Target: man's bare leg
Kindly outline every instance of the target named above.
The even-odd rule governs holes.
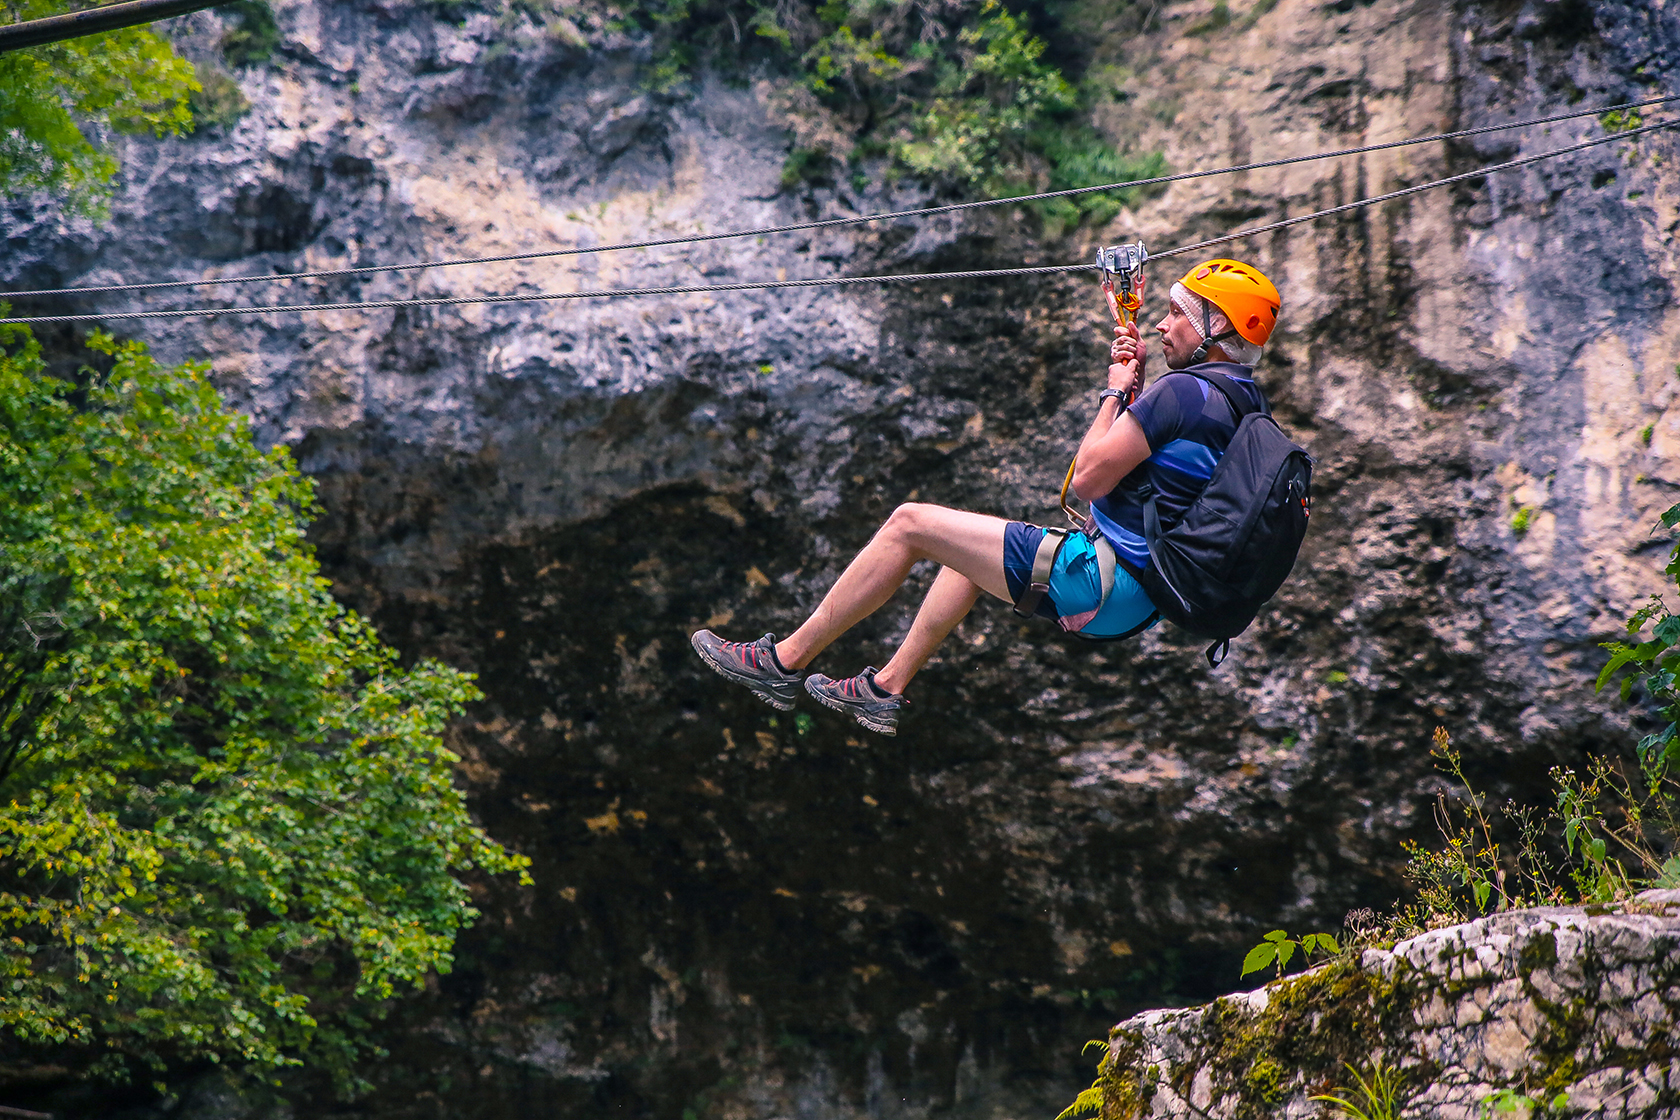
[[[942,567],[922,604],[904,641],[888,663],[874,675],[874,683],[889,693],[902,694],[910,681],[925,665],[935,650],[974,605],[982,590],[976,583],[950,567]]]
[[[1006,520],[997,517],[914,502],[899,507],[841,575],[811,617],[789,637],[776,644],[777,660],[790,671],[801,669],[837,637],[888,601],[901,585],[915,562],[926,558],[952,570],[975,588],[960,612],[938,627],[955,605],[957,588],[948,581],[938,614],[930,617],[928,634],[938,634],[912,669],[908,660],[899,666],[905,682],[920,668],[937,644],[967,611],[981,589],[1009,602],[1002,560]],[[924,621],[920,613],[911,633]],[[940,589],[938,579],[928,601]],[[888,679],[901,684],[896,674]]]

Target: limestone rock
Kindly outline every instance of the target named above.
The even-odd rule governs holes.
[[[1543,1105],[1547,1116],[1656,1120],[1680,1116],[1680,1012],[1671,995],[1680,973],[1680,891],[1650,891],[1622,906],[1513,911],[1417,936],[1386,949],[1369,949],[1207,1006],[1140,1014],[1114,1027],[1102,1073],[1105,1120],[1321,1116],[1313,1096],[1335,1095],[1368,1109],[1355,1077],[1374,1083],[1379,1068],[1394,1071],[1396,1117],[1436,1120],[1482,1120],[1498,1093],[1521,1115]]]

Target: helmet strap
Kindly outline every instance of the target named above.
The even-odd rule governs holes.
[[[1211,335],[1205,338],[1197,349],[1191,356],[1190,364],[1198,364],[1206,360],[1210,348],[1216,345],[1225,339],[1237,336],[1239,332],[1234,329],[1230,329],[1217,335]]]
[[[1226,338],[1234,336],[1238,333],[1232,328],[1216,336],[1212,334],[1211,319],[1212,301],[1205,296],[1200,296],[1203,314],[1203,325],[1201,333],[1203,341],[1191,357],[1191,364],[1198,364],[1205,361],[1210,348]]]

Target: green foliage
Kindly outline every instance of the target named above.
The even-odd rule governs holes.
[[[1209,15],[1187,28],[1184,33],[1189,36],[1205,35],[1229,26],[1233,20],[1226,0],[1216,0]]]
[[[1628,131],[1641,127],[1644,123],[1639,110],[1635,108],[1614,110],[1601,114],[1600,119],[1601,124],[1607,132],[1616,133]]]
[[[780,179],[781,186],[785,189],[796,187],[805,181],[817,179],[825,172],[831,163],[828,153],[823,149],[795,147],[791,150],[784,164]]]
[[[1639,437],[1643,445],[1649,446],[1654,435],[1654,425],[1648,425],[1639,431]]]
[[[1671,614],[1661,596],[1655,596],[1629,618],[1625,628],[1631,637],[1649,628],[1651,639],[1630,645],[1619,641],[1603,644],[1612,656],[1597,680],[1595,688],[1600,692],[1620,671],[1635,669],[1644,672],[1642,684],[1667,721],[1665,728],[1641,740],[1637,747],[1647,780],[1655,786],[1680,763],[1680,689],[1676,689],[1676,671],[1680,664],[1680,617]],[[1665,574],[1680,582],[1680,543],[1671,548]],[[1661,515],[1661,527],[1672,530],[1680,523],[1680,504]],[[1631,672],[1622,679],[1621,696],[1627,700],[1638,677]]]
[[[1049,119],[1070,113],[1078,104],[1076,91],[1057,70],[1039,61],[1045,46],[994,0],[986,0],[979,23],[958,32],[955,56],[939,60],[931,103],[914,119],[909,135],[899,138],[895,155],[913,171],[929,177],[955,180],[998,196],[1022,185],[1022,169],[1031,138]]]
[[[13,197],[41,191],[53,194],[69,214],[102,215],[117,164],[104,145],[105,131],[181,135],[191,123],[187,97],[199,87],[191,65],[176,54],[166,40],[142,26],[0,54],[0,192]],[[71,10],[63,0],[2,0],[8,22],[42,18]]]
[[[604,25],[645,32],[654,42],[648,85],[664,94],[680,92],[701,65],[741,69],[757,58],[790,73],[781,95],[795,138],[781,180],[786,189],[810,181],[855,178],[857,162],[876,157],[933,182],[1000,198],[1163,175],[1167,168],[1162,154],[1119,154],[1084,120],[1096,87],[1080,87],[1044,58],[1047,45],[1029,29],[1026,19],[995,0],[960,0],[940,7],[876,0],[638,0]],[[1133,192],[1078,197],[1035,208],[1051,234],[1085,219],[1106,223]]]
[[[1332,956],[1340,952],[1337,942],[1331,935],[1323,933],[1309,933],[1297,940],[1289,938],[1285,930],[1275,930],[1265,935],[1264,940],[1249,951],[1244,960],[1241,976],[1275,965],[1277,977],[1281,978],[1284,970],[1298,948],[1302,951],[1304,960],[1309,959],[1314,952],[1322,952]]]
[[[219,45],[225,59],[235,67],[252,67],[268,61],[281,44],[281,35],[272,9],[265,0],[234,0],[216,10],[225,20],[231,19],[232,25],[225,30]]]
[[[1169,172],[1165,157],[1159,152],[1138,155],[1118,153],[1089,128],[1041,128],[1032,139],[1051,167],[1047,189],[1055,191],[1161,177]],[[1119,212],[1120,207],[1160,191],[1161,187],[1134,187],[1041,201],[1035,205],[1050,237],[1087,219],[1097,225],[1105,224]]]
[[[1074,1101],[1057,1116],[1054,1120],[1082,1120],[1082,1118],[1100,1116],[1104,1101],[1103,1083],[1101,1073],[1103,1060],[1099,1059],[1098,1068],[1098,1076],[1091,1086],[1079,1093]],[[1082,1056],[1094,1047],[1100,1050],[1104,1059],[1108,1056],[1110,1048],[1108,1041],[1098,1039],[1088,1040],[1082,1050]]]
[[[1337,1115],[1355,1120],[1397,1120],[1403,1107],[1402,1095],[1404,1080],[1400,1070],[1386,1065],[1379,1057],[1373,1064],[1369,1080],[1350,1064],[1343,1064],[1355,1082],[1355,1088],[1336,1087],[1331,1093],[1311,1096],[1308,1100],[1333,1104]]]
[[[461,872],[511,873],[526,867],[471,823],[440,736],[447,717],[478,696],[468,677],[435,662],[404,669],[363,620],[335,604],[303,537],[312,491],[283,448],[259,451],[244,419],[225,408],[199,365],[164,370],[139,346],[96,336],[91,345],[115,359],[112,371],[75,386],[47,378],[35,340],[19,328],[0,328],[0,827],[0,1030],[23,1044],[53,1046],[53,1060],[113,1080],[205,1060],[269,1071],[304,1062],[327,1070],[347,1092],[366,1028],[394,995],[449,967],[456,932],[476,917]]]
[[[1283,1066],[1271,1058],[1264,1058],[1255,1062],[1244,1075],[1244,1082],[1248,1092],[1264,1106],[1274,1107],[1281,1102],[1285,1093]]]
[[[1510,522],[1513,533],[1519,537],[1524,536],[1530,527],[1534,513],[1534,508],[1525,506],[1517,510],[1513,515]]]
[[[1511,877],[1507,853],[1496,836],[1497,829],[1489,811],[1486,796],[1477,791],[1465,774],[1462,757],[1443,727],[1435,729],[1431,754],[1439,770],[1453,777],[1464,791],[1459,803],[1451,802],[1444,792],[1436,797],[1435,818],[1445,846],[1435,851],[1408,840],[1404,845],[1410,857],[1406,875],[1418,887],[1422,905],[1435,922],[1465,920],[1488,913],[1491,907],[1504,910],[1532,900],[1521,891],[1522,876]],[[1517,848],[1519,861],[1529,856],[1527,881],[1535,885],[1540,899],[1557,900],[1558,894],[1551,881],[1551,869],[1540,857],[1537,842],[1540,832],[1530,812],[1517,813],[1523,839]]]
[[[1442,729],[1437,729],[1435,757],[1441,769],[1458,780],[1463,790],[1455,805],[1443,794],[1437,800],[1436,819],[1445,844],[1436,850],[1408,842],[1408,876],[1419,888],[1419,906],[1395,926],[1428,928],[1468,920],[1490,912],[1534,905],[1612,902],[1629,896],[1646,886],[1663,884],[1680,865],[1670,853],[1680,832],[1671,785],[1666,779],[1650,789],[1629,782],[1608,758],[1591,759],[1585,777],[1562,767],[1551,770],[1556,802],[1544,816],[1530,807],[1507,803],[1502,814],[1494,813],[1463,772],[1462,761]],[[1555,838],[1563,840],[1565,863],[1557,867],[1547,852]],[[1645,879],[1627,869],[1630,863],[1650,877]],[[1502,833],[1513,837],[1508,845],[1495,838]]]
[[[1431,754],[1439,770],[1453,777],[1462,791],[1456,798],[1438,794],[1434,816],[1444,845],[1431,850],[1409,840],[1407,876],[1420,891],[1417,908],[1399,911],[1389,921],[1391,932],[1400,935],[1408,928],[1428,928],[1470,920],[1488,913],[1535,905],[1614,900],[1639,888],[1618,859],[1610,858],[1604,836],[1614,828],[1604,814],[1603,803],[1617,788],[1614,768],[1604,759],[1593,760],[1585,781],[1568,769],[1556,768],[1550,773],[1558,796],[1554,809],[1543,815],[1531,807],[1508,803],[1496,813],[1466,775],[1462,758],[1444,728],[1436,728]],[[1559,868],[1548,855],[1550,829],[1561,826],[1568,862]],[[1641,811],[1637,803],[1625,803],[1638,816]]]
[[[1533,1116],[1543,1105],[1535,1098],[1510,1088],[1500,1088],[1481,1102],[1482,1115],[1490,1120],[1506,1116],[1517,1117]],[[1568,1092],[1559,1092],[1551,1099],[1546,1107],[1559,1111],[1567,1108],[1569,1101]]]
[[[251,107],[236,80],[212,65],[200,63],[194,66],[200,88],[191,95],[190,102],[193,118],[193,130],[224,130],[231,127],[248,112]]]

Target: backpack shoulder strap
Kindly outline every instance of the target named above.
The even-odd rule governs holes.
[[[1193,367],[1173,372],[1189,374],[1211,385],[1224,396],[1231,408],[1238,423],[1248,414],[1257,412],[1268,417],[1271,413],[1268,402],[1256,384],[1255,389],[1261,402],[1258,408],[1247,407],[1240,401],[1244,394],[1240,392],[1236,383],[1226,375],[1210,370],[1202,370]]]

